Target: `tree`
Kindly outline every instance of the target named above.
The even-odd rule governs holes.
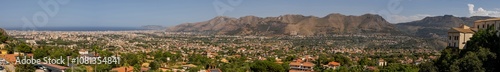
[[[419,70],[419,68],[411,65],[397,64],[390,64],[387,66],[382,68],[381,71],[384,72],[400,72],[398,71],[407,72],[418,72]]]
[[[251,67],[250,68],[252,71],[257,72],[283,72],[286,70],[280,65],[269,61],[265,61],[265,60],[263,61],[255,61]]]
[[[15,48],[15,44],[11,43],[10,42],[7,46],[8,55],[9,54],[13,54],[15,50],[14,46]]]
[[[498,66],[500,66],[500,61],[498,57],[500,52],[498,47],[500,47],[500,38],[497,34],[497,31],[493,30],[493,28],[491,27],[484,30],[480,30],[473,35],[467,43],[464,49],[460,50],[455,48],[446,48],[446,49],[442,51],[442,54],[440,58],[436,61],[434,65],[436,66],[439,71],[446,71],[446,72],[450,71],[455,72],[459,71],[472,72],[497,72],[499,71]]]
[[[97,64],[95,68],[97,69],[94,69],[98,72],[109,71],[111,70],[111,66],[107,64]]]
[[[4,35],[2,34],[4,33],[0,33],[0,43],[6,43],[7,39],[8,41],[8,36]]]
[[[18,64],[17,66],[16,64],[15,70],[19,72],[34,72],[35,70],[35,68],[33,64]]]
[[[47,48],[40,48],[35,50],[34,49],[33,54],[35,56],[32,56],[36,59],[40,59],[49,55],[47,50],[45,49]]]
[[[434,62],[430,61],[428,62],[422,63],[417,66],[420,68],[419,72],[437,72],[438,71],[436,66],[434,66]]]
[[[149,66],[151,69],[152,70],[157,70],[160,66],[159,62],[155,61],[154,61],[152,62],[151,62]]]
[[[16,46],[17,51],[25,53],[31,53],[32,52],[32,48],[26,44],[25,43],[21,43],[21,44]]]
[[[376,65],[376,61],[372,60],[369,60],[366,56],[364,59],[363,57],[360,61],[359,59],[359,63],[358,61],[359,65],[363,65],[372,66]]]

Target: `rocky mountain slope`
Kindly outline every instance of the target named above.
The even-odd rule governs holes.
[[[493,17],[478,16],[466,17],[457,17],[450,15],[443,15],[445,16],[441,16],[427,17],[421,20],[404,23],[400,23],[396,24],[397,28],[402,31],[409,34],[421,37],[428,38],[441,38],[446,36],[447,34],[447,30],[451,28],[452,27],[457,27],[462,24],[465,24],[472,27],[474,22],[474,21],[479,20],[491,18]]]
[[[7,35],[6,31],[4,29],[0,28],[0,33],[3,35]]]
[[[366,14],[359,16],[348,16],[340,14],[334,13],[335,14],[330,14],[324,17],[307,16],[299,15],[284,15],[276,17],[267,17],[263,18],[254,16],[248,16],[237,18],[233,18],[229,17],[219,16],[207,21],[192,23],[187,23],[168,28],[167,31],[182,32],[208,32],[211,34],[234,35],[314,35],[337,34],[345,34],[368,33],[395,33],[399,32],[393,24],[388,23],[385,19],[378,15],[370,14]]]

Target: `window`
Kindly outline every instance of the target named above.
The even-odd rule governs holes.
[[[460,38],[457,36],[455,36],[455,40],[458,40]]]
[[[452,40],[452,38],[453,37],[449,36],[449,40]],[[450,45],[451,45],[451,44],[450,43]]]
[[[454,42],[454,47],[458,47],[456,42],[455,44]]]

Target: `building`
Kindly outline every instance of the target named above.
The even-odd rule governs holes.
[[[379,59],[377,64],[379,65],[377,66],[387,66],[387,62],[383,59]]]
[[[298,59],[291,62],[290,61],[289,67],[290,65],[290,69],[289,72],[314,72],[313,68],[314,66],[314,64],[310,62],[309,61],[308,59],[304,58],[300,59]]]
[[[473,32],[473,29],[465,25],[461,25],[460,27],[455,27],[448,30],[448,47],[459,48],[457,49],[462,49],[464,48],[467,41],[472,37],[475,32],[474,30]]]
[[[475,21],[474,24],[474,28],[471,28],[465,25],[461,25],[460,27],[450,28],[452,29],[448,30],[448,47],[452,47],[460,49],[464,49],[467,41],[470,40],[470,39],[477,30],[486,29],[490,27],[492,27],[494,30],[499,31],[497,34],[498,35],[500,35],[500,22],[500,18],[491,18],[493,19],[479,20]]]
[[[111,72],[133,72],[134,68],[132,66],[124,67],[126,66],[122,67],[119,67],[111,69]]]
[[[41,70],[46,70],[48,72],[65,72],[68,68],[69,70],[69,67],[53,64],[49,64],[42,62],[39,63],[41,64],[35,64],[35,67],[42,68]]]
[[[488,27],[492,27],[496,30],[499,31],[500,29],[500,18],[491,18],[493,19],[479,20],[475,21],[474,26],[476,27],[474,28],[481,29],[487,29]],[[500,36],[500,33],[496,33],[499,34]]]
[[[13,63],[15,65],[17,59],[15,58],[20,55],[18,54],[6,54],[4,55],[0,55],[0,58],[2,58],[6,60],[7,61],[6,65],[7,64]]]
[[[336,69],[341,66],[341,64],[337,62],[333,61],[331,62],[329,62],[326,66],[327,68]]]

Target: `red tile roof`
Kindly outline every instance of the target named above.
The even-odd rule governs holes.
[[[18,56],[18,54],[7,54],[5,55],[1,55],[0,57],[5,59],[5,60],[9,62],[14,63],[16,62],[16,56]]]
[[[333,66],[340,66],[340,63],[332,61],[333,62],[329,62],[328,65]]]
[[[131,66],[127,66],[129,67],[122,67],[114,68],[110,71],[124,72],[133,72],[133,69],[135,69]]]

